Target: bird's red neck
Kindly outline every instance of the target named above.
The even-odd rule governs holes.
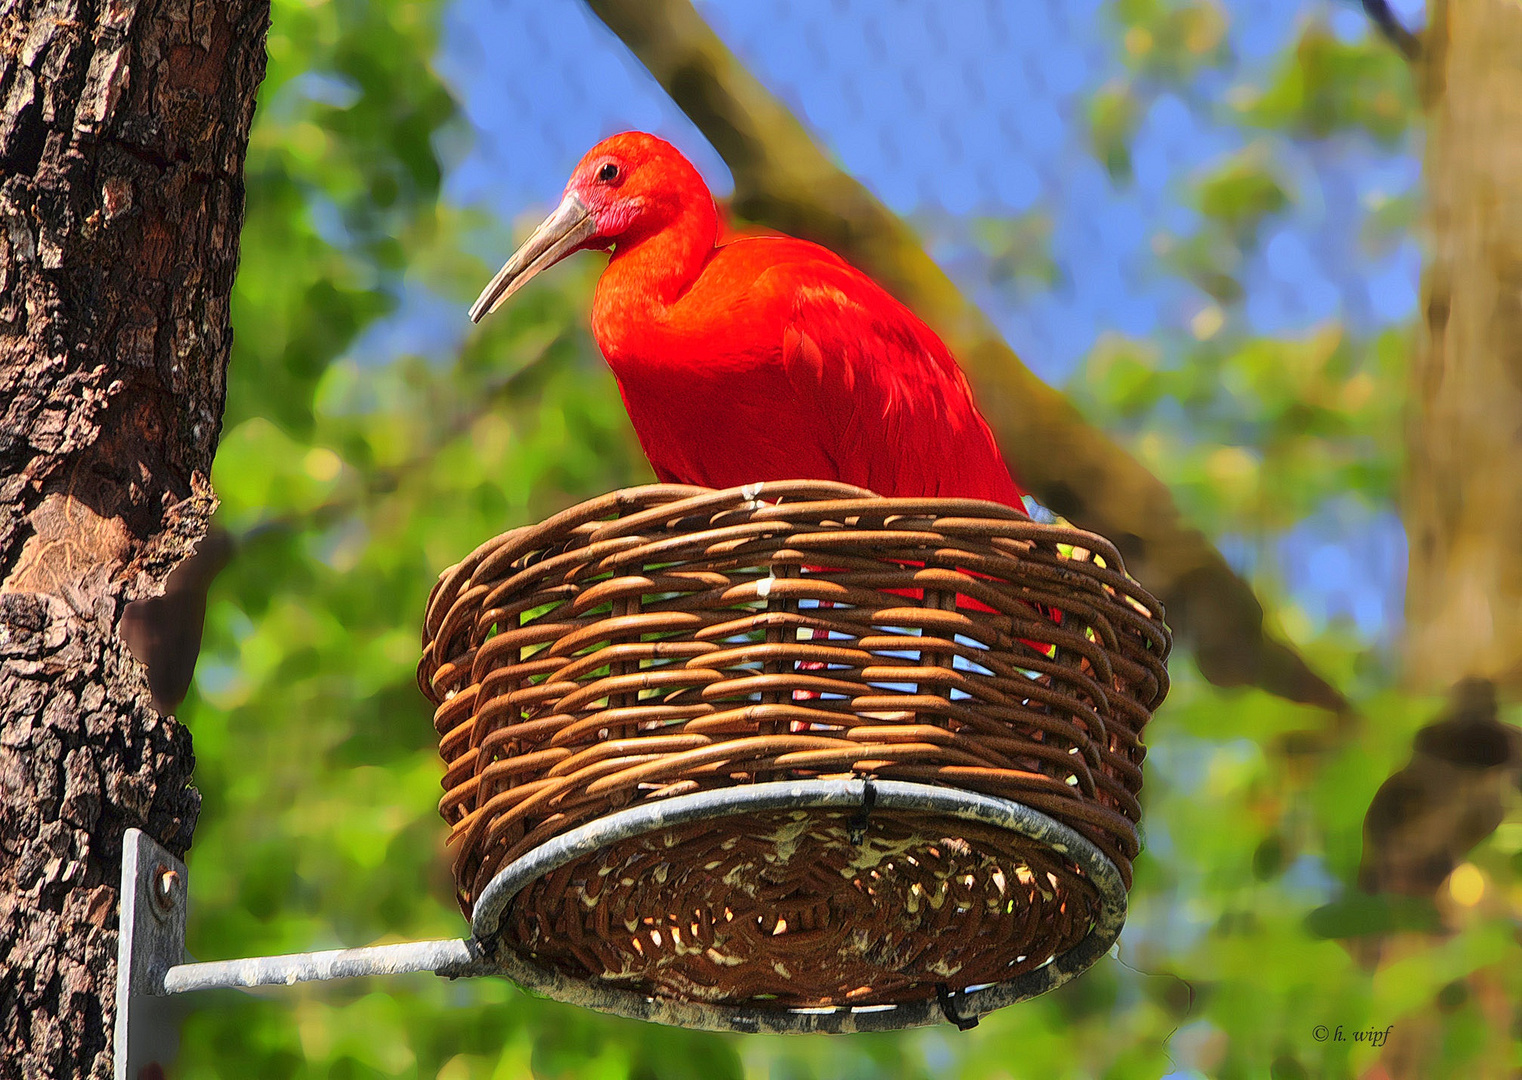
[[[714,251],[718,232],[717,210],[708,189],[698,180],[696,189],[678,200],[672,216],[661,227],[631,238],[620,238],[596,289],[592,313],[593,332],[612,361],[622,330],[640,325],[647,330],[664,322],[665,311],[690,289]]]

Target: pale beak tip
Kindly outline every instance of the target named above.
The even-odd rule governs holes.
[[[479,324],[485,316],[493,312],[498,305],[490,301],[487,293],[483,293],[472,305],[469,311],[470,321],[474,324]]]

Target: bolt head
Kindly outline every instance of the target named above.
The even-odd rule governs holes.
[[[181,876],[177,870],[161,865],[157,870],[154,878],[153,895],[155,902],[160,909],[167,912],[174,908],[182,887]]]

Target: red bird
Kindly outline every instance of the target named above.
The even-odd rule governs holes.
[[[960,369],[944,343],[910,311],[865,275],[822,246],[783,236],[746,237],[718,244],[719,216],[712,195],[696,169],[671,145],[649,134],[628,131],[600,142],[576,166],[560,204],[498,272],[470,310],[477,322],[542,270],[580,249],[610,250],[611,258],[597,285],[592,312],[593,334],[615,376],[644,451],[660,480],[718,488],[782,479],[836,479],[888,496],[981,498],[1023,509],[1022,498]]]

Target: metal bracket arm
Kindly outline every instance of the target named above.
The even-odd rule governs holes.
[[[451,978],[491,973],[497,969],[485,963],[480,948],[471,940],[443,939],[327,951],[175,965],[166,972],[161,993],[171,994],[219,988],[291,985],[298,982],[421,972],[431,972]]]
[[[186,992],[426,971],[452,978],[496,972],[473,940],[446,939],[205,963],[186,963],[184,945],[187,887],[186,866],[141,830],[130,829],[124,834],[114,1044],[115,1080],[134,1080],[155,1063],[162,1069],[177,1052],[177,1011],[168,996]]]

